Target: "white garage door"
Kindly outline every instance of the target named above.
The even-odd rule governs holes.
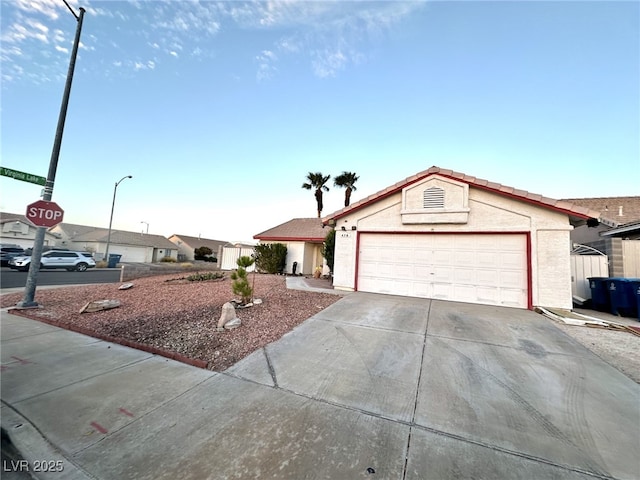
[[[364,234],[360,236],[357,289],[361,291],[438,299],[464,302],[528,308],[526,236],[521,234]]]

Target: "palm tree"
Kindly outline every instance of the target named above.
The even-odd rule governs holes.
[[[359,177],[354,173],[345,171],[334,179],[334,185],[340,187],[346,187],[345,194],[345,200],[344,205],[345,207],[349,206],[351,193],[356,190],[355,184]]]
[[[323,191],[329,191],[329,187],[324,184],[330,179],[330,175],[324,176],[322,173],[318,172],[315,173],[309,172],[307,176],[308,182],[305,182],[301,187],[308,190],[315,189],[315,196],[317,204],[317,208],[318,218],[320,218],[323,207]]]

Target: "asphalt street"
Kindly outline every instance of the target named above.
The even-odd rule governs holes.
[[[121,272],[119,268],[112,269],[106,268],[102,268],[98,269],[94,268],[83,272],[69,272],[63,269],[57,269],[43,270],[39,271],[37,281],[38,286],[78,285],[83,284],[114,283],[119,281]],[[5,293],[6,289],[23,288],[26,283],[28,272],[20,272],[3,266],[0,270],[0,293]]]

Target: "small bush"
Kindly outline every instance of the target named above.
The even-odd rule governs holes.
[[[108,264],[108,262],[101,260],[103,261],[100,261],[96,262],[96,268],[107,268]]]
[[[324,241],[322,252],[322,254],[326,261],[328,267],[331,272],[333,272],[334,265],[335,247],[335,230],[331,229],[327,234]]]
[[[274,243],[272,244],[259,244],[255,246],[255,260],[256,266],[261,272],[265,272],[270,274],[283,273],[286,265],[287,249],[286,245],[279,243]]]
[[[249,285],[248,276],[246,269],[254,263],[254,258],[247,256],[240,256],[237,260],[238,269],[231,274],[231,277],[234,281],[232,285],[233,293],[241,296],[241,300],[244,305],[251,301],[253,293],[253,288]]]
[[[164,257],[159,261],[163,262],[168,263],[176,263],[176,259],[172,257]]]
[[[217,262],[217,258],[212,254],[214,253],[210,248],[205,246],[202,246],[194,249],[194,259],[207,262]]]
[[[195,248],[194,251],[194,255],[197,257],[205,257],[211,255],[213,252],[210,248],[205,246],[200,246],[202,247]]]
[[[205,273],[198,273],[190,275],[186,279],[193,282],[196,281],[201,281],[216,280],[224,277],[224,274],[220,272],[207,272]]]

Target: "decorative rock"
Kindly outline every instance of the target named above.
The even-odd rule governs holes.
[[[241,321],[237,316],[229,321],[224,325],[224,329],[230,330],[238,327],[241,325]]]
[[[119,288],[119,290],[124,290],[132,288],[135,285],[132,283],[123,283]]]
[[[222,306],[222,310],[220,318],[217,325],[218,329],[223,327],[230,321],[237,318],[235,308],[231,302],[227,302]]]
[[[97,301],[91,301],[83,306],[79,313],[90,313],[116,308],[120,306],[120,300],[99,300]]]
[[[262,299],[254,299],[253,302],[256,305],[258,305],[263,303]]]

